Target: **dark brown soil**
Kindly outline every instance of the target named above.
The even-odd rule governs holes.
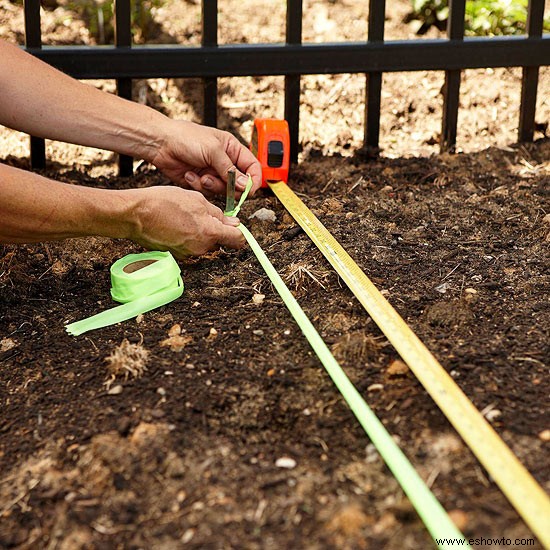
[[[186,290],[182,298],[139,319],[74,338],[65,334],[64,325],[112,306],[109,294],[109,267],[117,258],[139,249],[129,242],[92,238],[57,243],[0,247],[0,548],[110,549],[115,548],[417,549],[433,547],[423,525],[319,363],[249,249],[223,252],[181,263]],[[545,489],[550,490],[548,463],[548,365],[550,361],[550,141],[538,133],[535,145],[514,146],[519,86],[518,71],[494,71],[492,89],[482,71],[467,73],[461,134],[463,155],[436,155],[432,139],[439,129],[440,75],[390,75],[385,83],[383,158],[367,162],[353,155],[363,130],[355,117],[364,94],[362,76],[308,77],[304,81],[302,162],[292,170],[291,185],[378,286]],[[254,233],[350,377],[465,534],[474,537],[534,537],[411,373],[395,368],[396,353],[343,283],[274,197],[264,192],[244,204],[241,218]],[[112,155],[51,142],[46,175],[74,183],[118,188],[158,184],[162,177],[144,165],[132,179],[117,178]],[[222,80],[221,124],[248,138],[252,117],[272,113],[273,100],[280,101],[281,78]],[[143,98],[174,116],[199,117],[200,109],[193,83],[161,80],[137,83]],[[311,39],[352,39],[363,27],[348,25],[333,2],[312,2],[304,33]],[[196,42],[196,4],[183,2],[157,15],[167,34]],[[15,166],[27,167],[25,136],[1,129],[2,158]],[[259,25],[245,24],[228,9],[223,41],[266,39]],[[48,11],[45,32],[51,42],[91,41],[81,24],[60,27]],[[0,0],[6,11],[0,18],[0,35],[16,40],[20,8]],[[408,3],[400,0],[389,15],[388,38],[409,36],[400,21]],[[542,72],[537,121],[548,121],[548,73]],[[275,210],[276,223],[247,220],[259,207]],[[363,3],[349,0],[341,5],[359,21]],[[297,461],[294,469],[277,468],[275,462],[284,456]],[[423,86],[426,92],[412,102],[402,91]]]
[[[2,465],[0,543],[6,546],[78,548],[180,548],[186,540],[189,547],[312,548],[428,548],[427,533],[314,356],[249,250],[223,252],[183,264],[186,292],[180,300],[136,320],[73,339],[64,333],[64,324],[108,307],[108,269],[113,260],[135,248],[127,243],[88,238],[63,244],[5,247],[2,253],[2,418],[1,459]],[[507,152],[492,148],[478,154],[370,162],[334,157],[303,163],[293,171],[293,187],[348,250],[448,370],[479,409],[489,412],[493,425],[542,485],[548,486],[547,449],[541,438],[547,425],[549,315],[548,237],[549,141]],[[274,198],[265,194],[244,204],[243,221],[259,207],[273,207],[278,221],[248,223],[352,379],[435,492],[447,510],[455,510],[467,535],[529,537],[530,533],[411,374],[389,375],[388,366],[397,356],[365,312]],[[149,351],[147,370],[140,379],[117,379],[124,391],[109,396],[104,383],[109,377],[105,359],[125,338]],[[155,184],[159,176],[144,172],[131,181],[113,179],[93,183],[114,186]],[[183,349],[175,351],[164,341],[175,324],[181,326]],[[283,455],[297,460],[296,469],[284,470],[273,465]],[[87,176],[75,172],[64,174],[68,181],[92,183]],[[251,298],[260,292],[266,297],[260,305]],[[383,390],[369,391],[371,384],[383,384]]]

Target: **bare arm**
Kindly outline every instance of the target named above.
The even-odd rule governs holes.
[[[177,257],[202,254],[221,245],[238,248],[244,244],[242,233],[235,227],[239,220],[225,217],[220,209],[211,204],[198,192],[163,186],[145,189],[123,190],[110,190],[89,188],[57,182],[38,175],[0,164],[0,243],[24,243],[92,235],[131,239],[147,248],[159,250],[169,250]]]
[[[185,121],[175,121],[150,108],[103,92],[69,77],[5,41],[0,40],[0,124],[37,136],[106,149],[144,159],[156,165],[177,185],[211,193],[223,193],[227,171],[235,165],[242,174],[237,183],[242,190],[247,182],[244,173],[250,173],[254,182],[253,191],[261,185],[261,168],[254,156],[231,134]]]

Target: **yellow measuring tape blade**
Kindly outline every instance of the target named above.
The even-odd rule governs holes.
[[[426,347],[339,243],[289,187],[282,182],[268,184],[276,196],[312,240],[352,291],[466,443],[546,549],[550,547],[550,499],[527,470]]]

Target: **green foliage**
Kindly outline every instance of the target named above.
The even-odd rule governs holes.
[[[487,35],[508,35],[525,33],[526,29],[527,5],[529,0],[468,0],[466,4],[465,17],[465,34],[478,36]],[[431,26],[435,26],[441,30],[445,28],[449,10],[447,0],[412,0],[412,11],[406,18],[406,22],[415,21],[418,25],[418,34],[424,34]],[[550,32],[550,19],[544,19],[544,32]]]
[[[58,7],[62,7],[74,13],[78,17],[84,20],[91,34],[99,44],[114,43],[114,0],[40,0],[45,9],[54,9]],[[143,42],[156,37],[159,33],[159,27],[154,20],[152,12],[155,8],[163,7],[167,0],[131,0],[131,13],[132,31],[135,41]],[[15,4],[23,4],[23,0],[9,0]]]

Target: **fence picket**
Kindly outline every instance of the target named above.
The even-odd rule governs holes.
[[[285,76],[285,118],[289,124],[290,142],[290,158],[291,162],[297,162],[299,149],[299,117],[301,92],[300,85],[300,74],[294,74]],[[287,0],[286,29],[286,43],[290,45],[301,44],[302,38],[302,25],[303,9],[302,0]]]
[[[115,48],[131,48],[132,43],[131,28],[131,9],[130,0],[115,0]],[[116,78],[117,90],[117,95],[126,99],[132,100],[132,78]],[[127,177],[133,175],[133,158],[126,155],[119,155],[118,162],[120,176]]]
[[[522,69],[522,84],[521,93],[520,114],[518,132],[518,141],[523,142],[533,140],[535,125],[536,103],[537,92],[539,76],[539,66],[524,66]],[[529,0],[527,20],[527,32],[529,37],[542,37],[544,11],[544,0]]]
[[[24,0],[24,7],[25,29],[25,44],[28,49],[42,49],[41,30],[40,0]],[[31,167],[34,169],[40,169],[45,168],[46,161],[45,144],[45,140],[34,136],[30,136],[30,153]]]
[[[454,151],[456,144],[459,101],[461,74],[461,69],[446,71],[443,91],[444,97],[440,146],[442,151]],[[447,27],[447,31],[448,39],[452,41],[463,40],[464,36],[465,4],[467,0],[449,0],[449,15]]]
[[[201,45],[204,47],[216,47],[218,44],[218,4],[217,0],[202,0],[202,36]],[[203,123],[213,127],[217,126],[218,81],[216,77],[205,77],[203,81]]]
[[[365,132],[364,139],[364,147],[368,153],[378,154],[379,146],[380,122],[381,100],[382,72],[377,71],[367,73],[366,80]],[[368,28],[368,41],[374,43],[379,42],[383,42],[384,38],[385,12],[385,0],[370,0],[369,5]]]

